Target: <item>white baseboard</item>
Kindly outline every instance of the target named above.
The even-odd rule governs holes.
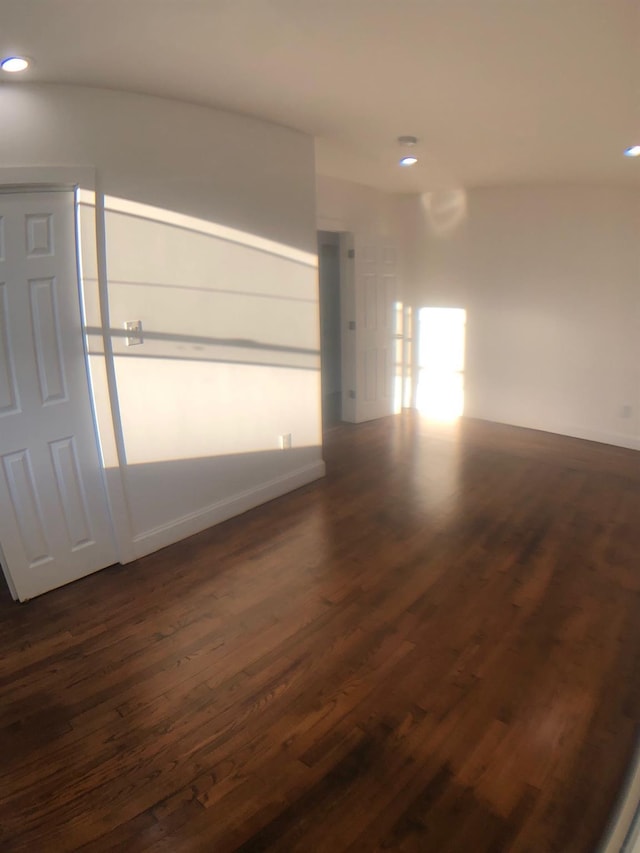
[[[465,413],[470,417],[482,420],[546,432],[605,444],[635,450],[640,450],[640,438],[619,433],[597,430],[569,424],[544,423],[530,422],[525,423],[515,419],[509,419],[503,416],[493,417],[488,414],[479,414]]]
[[[622,434],[579,428],[571,428],[563,434],[574,437],[629,449],[636,450],[640,450],[640,438],[635,437]]]
[[[617,803],[604,836],[598,848],[597,853],[640,853],[640,836],[637,823],[637,815],[640,808],[640,745],[636,745],[631,763]]]
[[[134,559],[147,555],[230,518],[285,494],[324,476],[325,472],[325,463],[321,460],[253,488],[239,493],[135,536],[133,542]]]

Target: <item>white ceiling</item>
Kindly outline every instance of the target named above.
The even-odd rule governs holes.
[[[316,136],[318,172],[396,191],[420,191],[438,187],[562,181],[640,183],[640,161],[622,157],[623,148],[640,140],[640,0],[48,0],[0,0],[0,54],[25,53],[36,61],[24,80],[79,83],[179,98],[259,116]],[[409,170],[398,167],[400,133],[417,135],[419,164]]]

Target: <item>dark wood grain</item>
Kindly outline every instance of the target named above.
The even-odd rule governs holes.
[[[615,803],[637,736],[640,705],[640,458],[637,452],[467,419],[452,427],[433,426],[409,412],[379,422],[333,428],[326,433],[326,479],[126,567],[115,567],[21,606],[0,600],[0,848],[4,851],[314,851],[432,851],[436,853],[592,853]]]

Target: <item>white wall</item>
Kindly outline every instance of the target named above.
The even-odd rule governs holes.
[[[306,136],[256,120],[172,101],[86,87],[0,85],[0,105],[4,129],[0,139],[0,161],[4,167],[89,166],[95,169],[96,196],[86,195],[81,214],[84,280],[89,321],[91,359],[103,452],[108,469],[118,468],[122,490],[111,489],[120,537],[130,539],[123,558],[145,553],[322,475],[313,141]],[[145,344],[126,348],[122,331],[125,320],[143,320]],[[278,435],[291,432],[293,450],[279,450]]]
[[[366,237],[372,236],[387,237],[397,240],[401,237],[401,225],[398,215],[400,196],[371,188],[363,185],[326,176],[318,175],[316,181],[317,229],[331,231],[350,231]]]
[[[107,194],[168,208],[315,252],[314,156],[312,139],[296,132],[255,119],[170,100],[86,87],[0,83],[0,100],[5,118],[0,143],[2,165],[87,165],[97,167],[100,189]]]
[[[465,413],[471,416],[640,448],[640,241],[640,192],[621,188],[562,186],[478,190],[412,198],[402,202],[405,227],[413,245],[407,275],[413,306],[459,307],[467,310]]]

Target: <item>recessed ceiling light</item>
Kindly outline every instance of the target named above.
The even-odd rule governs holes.
[[[0,63],[0,68],[5,71],[11,73],[17,73],[26,70],[29,66],[29,60],[24,57],[14,56],[3,59]]]
[[[417,158],[414,156],[405,156],[399,161],[399,165],[404,166],[411,166],[417,164]]]
[[[624,155],[628,157],[636,157],[640,156],[640,145],[634,145],[624,150]]]

